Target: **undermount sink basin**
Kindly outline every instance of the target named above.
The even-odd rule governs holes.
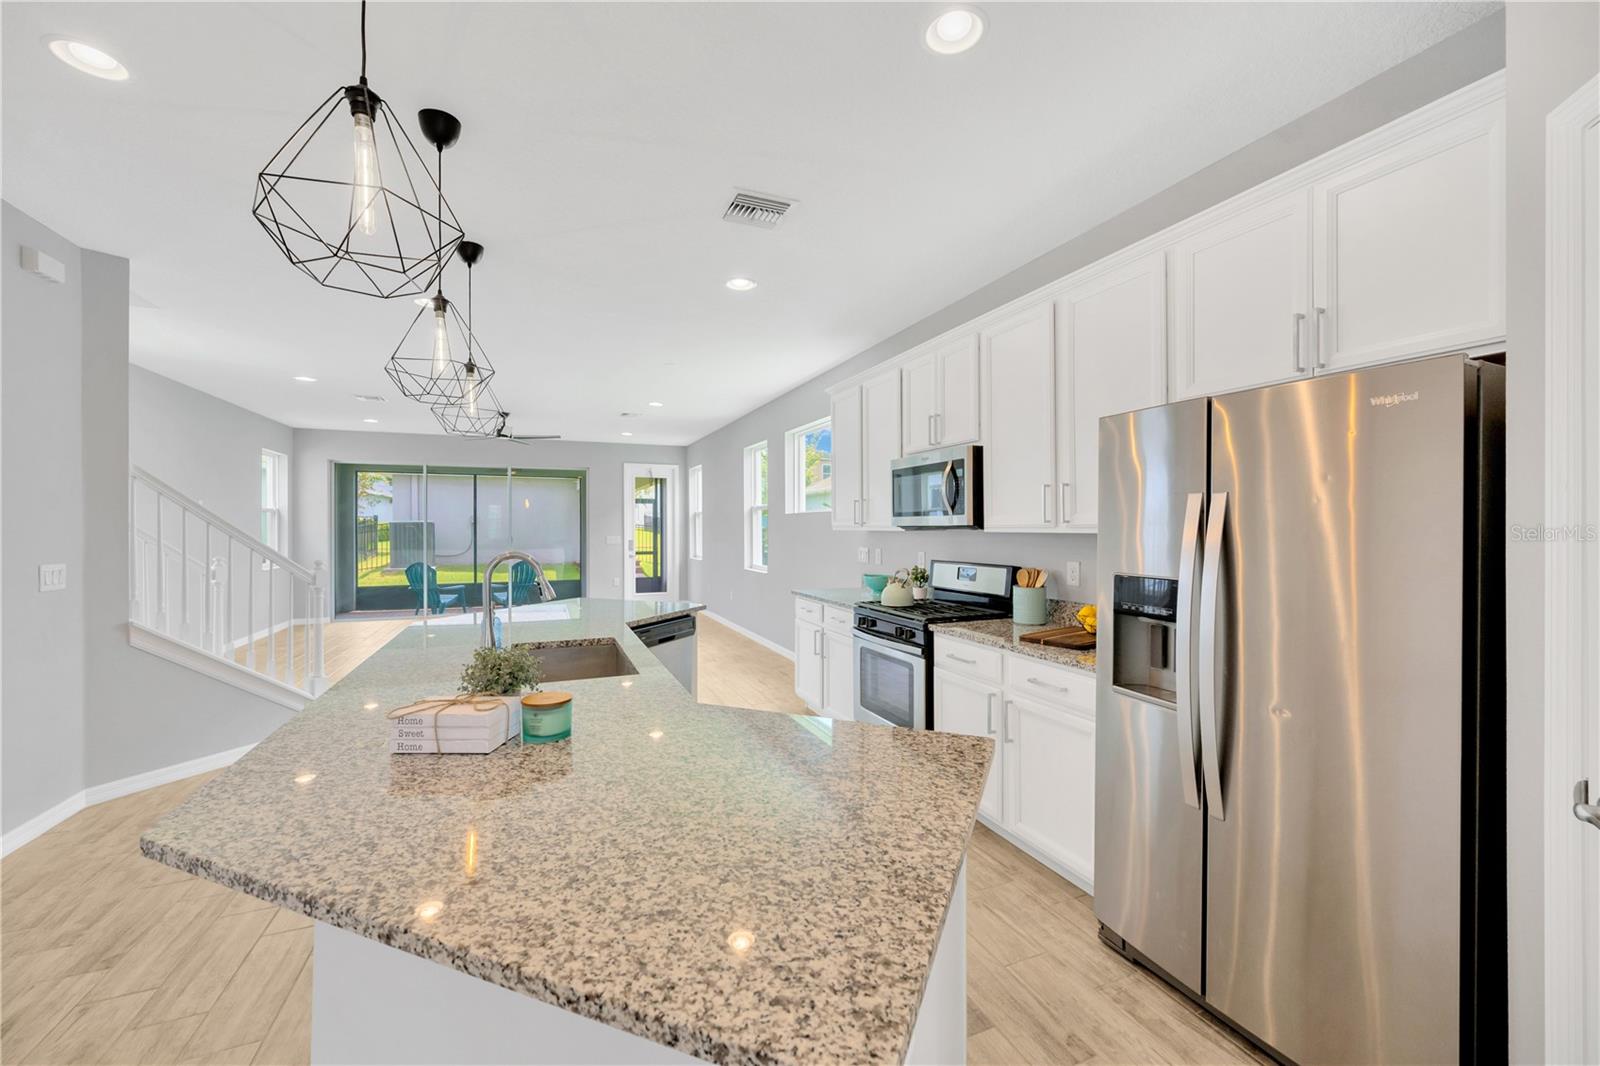
[[[531,652],[541,662],[543,683],[635,675],[637,671],[616,642],[608,639],[594,644],[570,646],[548,646],[535,643],[517,644],[517,648]]]

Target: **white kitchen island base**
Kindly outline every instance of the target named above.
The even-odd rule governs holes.
[[[319,923],[315,926],[311,1062],[321,1064],[581,1064],[667,1064],[699,1061],[689,1055],[342,929]],[[940,936],[905,1060],[914,1064],[957,1064],[966,1062],[966,875],[963,863]]]

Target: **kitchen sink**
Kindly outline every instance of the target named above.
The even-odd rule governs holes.
[[[541,661],[543,682],[554,682],[636,675],[637,671],[615,640],[608,639],[601,642],[583,645],[555,646],[524,642],[516,647],[530,652]]]

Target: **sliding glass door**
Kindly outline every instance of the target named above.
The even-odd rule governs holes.
[[[464,613],[481,606],[483,572],[492,558],[511,548],[537,559],[558,599],[583,595],[585,475],[580,471],[360,466],[341,464],[336,468],[336,513],[341,517],[336,546],[340,565],[337,584],[339,611],[409,611],[437,616]],[[493,595],[497,604],[536,602],[541,596],[528,568],[503,565],[494,575]]]

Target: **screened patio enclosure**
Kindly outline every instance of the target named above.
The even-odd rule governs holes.
[[[436,615],[466,612],[481,606],[483,569],[495,556],[512,548],[536,558],[559,599],[582,596],[584,585],[585,476],[584,471],[390,466],[371,464],[335,464],[336,542],[335,611],[406,611]],[[503,565],[495,574],[491,593],[497,606],[538,602],[539,592],[527,567]]]

